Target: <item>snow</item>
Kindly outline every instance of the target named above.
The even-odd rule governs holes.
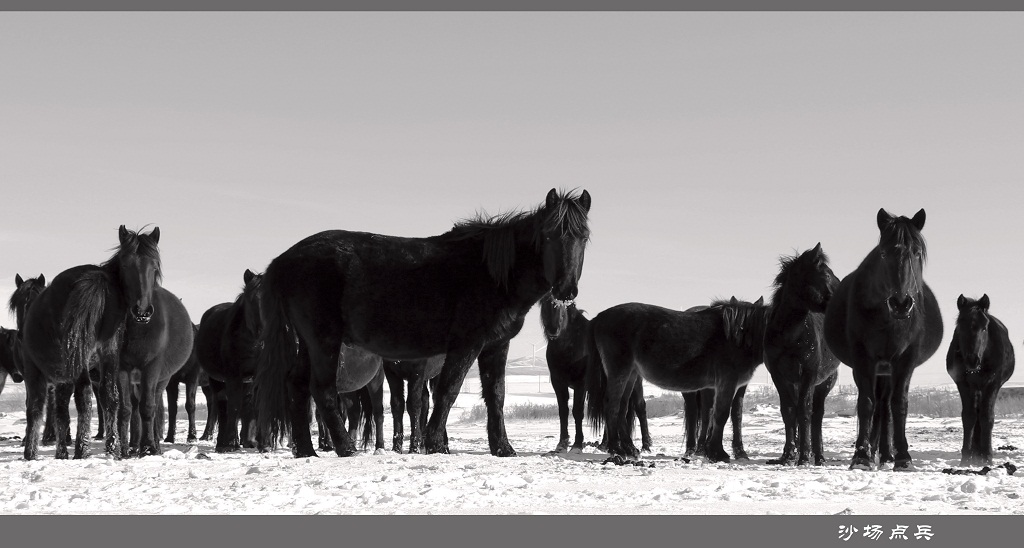
[[[854,417],[829,416],[824,420],[824,440],[828,465],[821,467],[786,467],[765,464],[780,453],[785,438],[777,406],[763,405],[744,415],[744,439],[750,462],[710,463],[701,460],[681,461],[683,416],[652,418],[653,452],[642,457],[648,466],[602,465],[607,455],[588,447],[582,455],[548,455],[557,442],[558,420],[506,420],[509,438],[519,457],[499,458],[489,456],[485,421],[463,422],[459,412],[481,402],[478,395],[463,393],[448,425],[452,454],[418,455],[364,452],[345,459],[322,452],[319,458],[294,459],[286,448],[262,455],[250,449],[234,454],[215,454],[211,442],[164,444],[162,456],[117,461],[103,455],[101,442],[93,442],[94,455],[85,461],[55,461],[52,447],[41,448],[38,461],[22,461],[23,411],[0,413],[0,514],[36,514],[708,514],[929,515],[952,514],[1023,514],[1024,470],[1010,476],[1005,468],[995,468],[986,475],[952,475],[941,472],[945,468],[959,468],[961,433],[960,418],[908,417],[907,431],[916,470],[897,474],[887,467],[874,471],[848,470],[856,428]],[[1024,417],[1003,418],[995,424],[993,446],[1023,446]],[[994,465],[1023,463],[1018,449],[996,451]],[[510,394],[505,405],[523,401],[553,401],[539,396]],[[391,416],[385,416],[385,438],[390,448]],[[179,410],[178,433],[185,431],[184,413]]]

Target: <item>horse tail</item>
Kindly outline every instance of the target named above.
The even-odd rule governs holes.
[[[258,433],[266,440],[279,440],[283,434],[290,434],[291,426],[288,382],[290,374],[298,359],[299,347],[295,332],[289,321],[286,305],[275,283],[272,268],[265,273],[261,294],[262,322],[259,343],[262,347],[257,356],[254,386]]]
[[[594,433],[602,432],[604,426],[605,396],[607,389],[607,379],[593,333],[595,322],[591,321],[588,327],[586,336],[587,354],[587,366],[585,378],[586,390],[586,415]]]
[[[88,369],[96,350],[101,324],[106,310],[108,293],[112,284],[103,272],[95,271],[85,273],[73,282],[73,286],[65,304],[60,332],[61,354],[65,369],[65,373],[68,377],[75,378]]]

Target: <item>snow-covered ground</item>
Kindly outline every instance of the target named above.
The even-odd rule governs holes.
[[[286,449],[263,455],[251,450],[233,454],[216,454],[211,443],[165,445],[163,456],[116,461],[104,456],[101,442],[94,442],[94,456],[84,461],[55,461],[52,447],[42,448],[40,460],[24,462],[19,438],[24,435],[24,412],[16,411],[0,415],[0,514],[659,514],[815,514],[867,515],[1024,514],[1024,469],[1012,476],[999,467],[985,475],[949,475],[941,470],[959,465],[961,429],[959,418],[934,419],[912,414],[908,421],[908,436],[916,470],[910,473],[848,471],[855,431],[854,417],[826,417],[823,442],[830,461],[826,467],[786,467],[767,465],[765,460],[779,456],[784,437],[778,408],[764,405],[744,416],[744,439],[750,462],[719,464],[681,461],[682,416],[651,419],[654,451],[643,458],[653,467],[603,465],[606,455],[589,448],[583,455],[547,455],[556,444],[557,420],[508,420],[507,431],[518,458],[495,458],[488,454],[485,422],[463,422],[455,411],[448,428],[452,455],[374,454],[368,451],[346,459],[323,453],[320,458],[294,459]],[[1002,418],[995,424],[994,447],[1024,446],[1024,417]],[[1023,464],[1020,449],[1003,449],[996,452],[995,464]],[[554,402],[548,397],[510,394],[506,405],[524,401]],[[480,402],[478,395],[464,393],[456,406],[464,410]],[[391,415],[385,419],[385,437],[390,448]],[[184,412],[179,410],[178,432],[185,430]]]

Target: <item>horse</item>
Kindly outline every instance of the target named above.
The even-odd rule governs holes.
[[[259,295],[264,276],[247,269],[243,274],[243,289],[234,302],[214,305],[203,314],[196,337],[196,354],[202,368],[210,378],[210,386],[217,409],[216,414],[219,428],[215,451],[221,453],[236,451],[243,447],[252,448],[257,447],[256,432],[253,427],[254,415],[250,393],[251,380],[256,370],[256,358],[259,351],[259,334],[261,327],[261,307]],[[238,425],[240,420],[242,425],[240,440]]]
[[[540,316],[547,344],[545,356],[551,384],[556,396],[560,425],[559,441],[552,453],[582,453],[584,445],[583,425],[585,398],[585,382],[588,358],[587,349],[587,339],[590,322],[584,315],[585,311],[578,309],[575,304],[561,305],[547,294],[540,302]],[[632,389],[630,399],[631,411],[639,417],[641,430],[642,451],[649,452],[652,444],[647,421],[646,404],[643,394],[642,383],[638,380]],[[568,430],[569,404],[569,388],[573,390],[572,413],[575,425],[575,436],[571,448]],[[599,448],[607,443],[607,434]],[[631,415],[628,420],[633,420]]]
[[[195,443],[197,439],[197,432],[195,423],[196,395],[199,384],[199,379],[201,370],[195,349],[195,345],[193,345],[190,355],[183,367],[176,373],[172,375],[166,388],[168,422],[165,443],[175,443],[177,407],[179,396],[179,384],[184,384],[186,400],[185,408],[188,419],[187,443]],[[198,332],[198,326],[193,323],[193,340]],[[207,400],[208,407],[211,402]]]
[[[393,421],[393,439],[392,450],[397,453],[401,453],[404,445],[404,424],[403,416],[407,408],[410,421],[410,453],[419,453],[422,448],[422,433],[426,427],[430,404],[428,383],[437,378],[445,362],[445,354],[439,355],[424,359],[402,360],[384,360],[383,369],[390,391],[390,402]],[[407,399],[405,395],[405,381],[408,381],[409,389]]]
[[[707,438],[706,456],[711,461],[728,462],[730,457],[722,446],[724,425],[738,389],[748,383],[758,365],[763,362],[763,336],[767,308],[760,297],[754,304],[733,298],[729,301],[714,301],[710,307],[688,312],[673,310],[650,304],[630,303],[615,306],[600,313],[591,320],[588,344],[590,357],[587,370],[587,414],[595,430],[606,423],[608,434],[608,451],[611,455],[636,458],[639,454],[631,439],[632,421],[626,421],[626,392],[639,378],[665,389],[689,392],[714,387],[713,416],[707,425],[712,429]]]
[[[55,385],[56,459],[68,459],[66,435],[69,429],[68,405],[73,389],[78,419],[74,458],[86,458],[91,452],[89,435],[92,404],[85,390],[90,387],[89,369],[101,367],[105,405],[110,412],[105,418],[108,435],[104,449],[115,458],[121,458],[127,446],[121,442],[126,438],[113,423],[120,405],[118,364],[125,333],[129,325],[149,322],[154,316],[154,295],[160,275],[159,227],[144,235],[128,230],[122,224],[119,229],[119,245],[111,259],[99,265],[80,265],[61,272],[35,299],[25,313],[23,335],[23,359],[26,388],[26,410],[27,420],[24,459],[37,459],[42,414],[48,385]]]
[[[592,199],[585,189],[579,196],[550,190],[543,205],[534,210],[460,222],[445,234],[424,238],[407,238],[335,229],[308,236],[274,259],[266,269],[262,297],[264,316],[263,345],[257,369],[256,386],[261,431],[271,433],[291,429],[295,457],[314,456],[305,406],[311,394],[322,413],[339,456],[351,454],[352,448],[334,397],[338,356],[342,344],[359,346],[388,360],[420,359],[444,353],[446,357],[434,396],[434,408],[425,431],[424,444],[428,453],[449,452],[445,423],[470,365],[477,359],[488,413],[488,443],[492,456],[515,456],[505,430],[503,413],[505,368],[510,339],[520,332],[528,312],[546,292],[565,302],[576,297],[589,233],[587,218]]]
[[[947,372],[957,385],[962,404],[963,440],[961,466],[992,465],[992,435],[996,403],[1000,389],[1013,373],[1015,362],[1014,351],[1005,325],[989,312],[990,300],[986,293],[978,300],[966,298],[961,294],[957,299],[958,317],[946,359]]]
[[[785,426],[786,440],[780,458],[767,460],[767,464],[790,464],[805,465],[809,463],[813,452],[814,465],[823,465],[822,425],[825,399],[837,381],[839,361],[825,342],[823,328],[825,310],[839,282],[828,264],[828,260],[819,243],[813,248],[795,256],[780,258],[780,270],[774,282],[774,290],[765,330],[765,365],[779,394],[781,412]]]
[[[876,220],[880,235],[879,243],[852,273],[842,279],[826,309],[824,321],[825,342],[838,359],[851,368],[858,391],[858,434],[850,469],[871,470],[877,451],[880,465],[894,460],[893,471],[909,471],[913,465],[905,433],[909,386],[914,369],[933,355],[941,343],[943,332],[942,320],[936,298],[922,278],[927,252],[922,232],[926,216],[923,208],[911,218],[892,216],[882,208],[877,212]],[[896,454],[893,459],[889,441],[891,435]],[[892,432],[887,431],[891,420]]]

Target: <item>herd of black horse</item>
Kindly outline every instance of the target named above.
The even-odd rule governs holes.
[[[196,439],[194,412],[197,387],[203,385],[210,413],[204,439],[217,427],[216,451],[266,450],[289,438],[295,457],[315,456],[317,448],[348,457],[358,449],[350,433],[364,424],[363,442],[382,450],[383,382],[388,380],[395,423],[392,450],[403,451],[403,410],[409,408],[409,452],[448,452],[447,418],[469,368],[477,362],[487,414],[488,444],[493,456],[513,456],[503,417],[505,367],[510,340],[520,331],[529,310],[540,303],[551,382],[559,404],[560,434],[555,451],[583,451],[585,414],[610,455],[630,459],[649,449],[643,382],[684,393],[687,451],[717,462],[731,459],[723,446],[725,423],[731,419],[733,457],[746,458],[741,435],[742,399],[755,370],[763,362],[777,387],[786,440],[776,464],[823,464],[822,424],[825,398],[836,383],[840,362],[850,367],[857,387],[858,432],[851,468],[866,469],[892,461],[894,470],[913,469],[905,429],[911,373],[937,351],[944,332],[936,298],[923,280],[925,210],[909,218],[878,211],[879,242],[852,273],[839,281],[820,246],[781,260],[770,304],[729,299],[681,311],[635,302],[611,307],[588,320],[575,304],[589,233],[590,193],[550,191],[537,209],[463,221],[442,235],[416,239],[334,229],[305,238],[271,261],[262,275],[245,270],[241,295],[209,309],[195,326],[179,298],[162,286],[158,227],[146,234],[120,227],[117,251],[104,264],[75,266],[52,278],[17,279],[10,303],[18,328],[0,333],[0,362],[14,380],[26,383],[25,460],[34,460],[51,424],[57,458],[89,456],[93,391],[105,450],[116,458],[161,453],[165,389],[169,401],[166,442],[173,442],[178,385],[185,383],[190,442]],[[988,295],[976,300],[962,296],[946,364],[963,402],[962,466],[991,462],[995,399],[1014,368],[1014,353],[1005,326],[989,312]],[[78,415],[76,438],[71,439],[69,405],[73,395]],[[576,434],[571,446],[568,428],[570,387]],[[633,444],[633,426],[640,418],[642,449]],[[314,449],[311,431],[314,408],[320,436]]]

